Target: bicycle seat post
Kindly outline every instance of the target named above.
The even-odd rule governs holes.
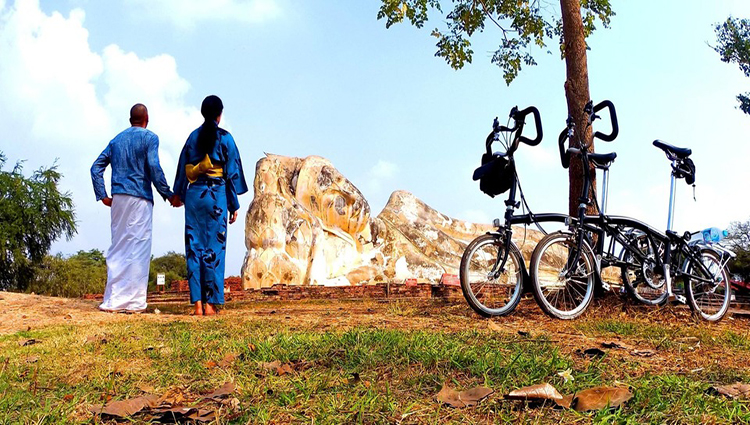
[[[668,219],[667,227],[667,231],[672,231],[673,229],[674,212],[676,192],[676,178],[674,170],[671,174],[670,193]],[[672,166],[673,171],[676,165],[676,161],[672,159]]]
[[[609,173],[609,166],[603,170],[602,191],[602,199],[601,203],[600,210],[602,214],[606,214],[607,208],[608,195]]]

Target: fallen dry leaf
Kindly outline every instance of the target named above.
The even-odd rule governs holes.
[[[207,369],[211,369],[217,367],[217,362],[210,360],[204,363],[205,368]]]
[[[161,314],[161,311],[157,308],[155,308],[153,312],[153,313],[159,315],[157,314]]]
[[[27,346],[37,344],[42,342],[41,340],[35,339],[28,339],[26,340],[20,341],[18,342],[19,346]]]
[[[289,363],[285,363],[275,369],[277,370],[276,371],[277,375],[281,376],[286,374],[290,374],[294,372],[293,368],[292,367]]]
[[[248,343],[248,348],[250,352],[254,352],[258,349],[257,348],[254,344],[250,343],[249,345]]]
[[[286,374],[290,374],[296,371],[300,371],[309,368],[309,363],[305,361],[299,360],[282,364],[280,361],[277,360],[272,362],[260,362],[259,364],[263,369],[271,371],[275,371],[277,375],[281,376]]]
[[[489,320],[488,323],[488,328],[493,331],[497,332],[501,332],[505,330],[499,325],[498,324],[491,320]]]
[[[99,414],[120,418],[125,418],[133,415],[147,408],[152,408],[156,406],[159,401],[159,397],[155,395],[148,395],[124,400],[111,402],[103,406]]]
[[[225,355],[223,359],[218,362],[217,365],[222,368],[226,368],[231,367],[234,363],[239,357],[239,355],[235,353],[229,353]]]
[[[554,386],[548,383],[544,383],[520,388],[509,393],[505,397],[506,399],[515,400],[530,400],[534,401],[555,400],[561,400],[563,397]]]
[[[723,385],[709,388],[708,392],[715,392],[717,393],[733,399],[745,399],[750,398],[750,384],[747,384],[738,382],[730,385]]]
[[[154,421],[158,423],[176,423],[185,422],[192,418],[190,417],[198,412],[198,408],[192,407],[178,406],[170,407],[166,406],[153,409],[150,411],[151,416],[150,421]]]
[[[235,397],[231,397],[223,400],[220,403],[223,405],[227,406],[231,409],[235,410],[239,408],[240,404],[240,403],[239,399]]]
[[[570,408],[574,398],[574,395],[566,395],[561,398],[562,399],[556,400],[555,401],[555,402],[558,406],[566,408]]]
[[[267,370],[271,371],[276,370],[280,365],[281,367],[281,362],[277,360],[276,361],[268,362],[260,362],[259,364],[261,368]]]
[[[198,409],[196,412],[188,416],[188,418],[196,422],[201,423],[208,423],[212,422],[216,420],[216,413],[212,410]]]
[[[86,343],[89,344],[107,344],[108,340],[106,336],[102,335],[91,335],[86,338]]]
[[[643,357],[651,357],[655,355],[657,353],[654,351],[649,349],[645,349],[641,350],[642,349],[635,349],[631,351],[631,354],[636,356]]]
[[[220,401],[225,398],[226,398],[232,393],[236,390],[236,384],[229,382],[227,382],[219,388],[204,397],[204,399],[208,399],[216,401]]]
[[[444,385],[436,396],[437,400],[452,407],[457,408],[469,407],[474,406],[482,400],[490,395],[494,392],[493,390],[485,387],[475,387],[465,391],[457,392],[447,384]]]
[[[617,387],[596,387],[576,393],[573,397],[573,401],[571,405],[575,410],[581,412],[593,410],[599,410],[607,407],[616,408],[632,398],[632,394],[627,388]]]
[[[179,388],[173,388],[168,391],[161,396],[157,404],[158,405],[163,406],[161,405],[176,406],[181,405],[185,400],[185,396],[183,391]]]
[[[616,349],[630,350],[632,348],[620,342],[612,341],[609,342],[604,342],[600,345],[605,348]]]
[[[38,362],[39,358],[39,356],[30,356],[25,359],[26,363],[34,363]]]
[[[63,398],[64,401],[71,401],[74,397],[74,395],[72,394],[66,394]]]

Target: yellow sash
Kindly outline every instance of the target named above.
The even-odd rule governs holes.
[[[208,154],[206,154],[205,158],[197,164],[186,164],[186,175],[188,180],[191,184],[196,182],[199,177],[204,174],[210,177],[223,177],[223,166],[214,166],[211,161]]]

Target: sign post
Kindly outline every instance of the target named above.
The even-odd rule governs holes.
[[[165,287],[165,274],[163,273],[158,273],[157,276],[157,282],[156,280],[157,288],[158,286],[160,292],[163,292]]]

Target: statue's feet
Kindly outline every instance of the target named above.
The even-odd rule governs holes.
[[[208,316],[217,314],[217,311],[212,304],[206,303],[205,306],[204,311],[204,315]]]
[[[204,311],[201,300],[195,303],[195,309],[192,315],[197,316],[202,316],[204,315]]]

